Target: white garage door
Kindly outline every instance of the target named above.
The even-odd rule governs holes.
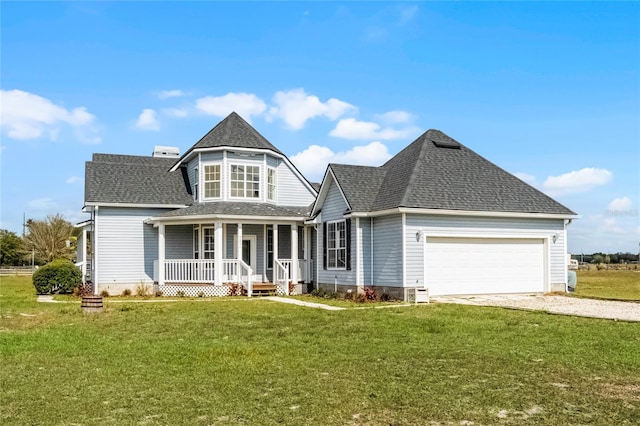
[[[513,293],[544,292],[545,276],[544,246],[542,239],[504,239],[482,238],[445,238],[427,237],[425,265],[426,281],[430,295]]]

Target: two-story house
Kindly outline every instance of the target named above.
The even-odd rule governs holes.
[[[285,155],[268,141],[236,113],[232,113],[180,156],[175,148],[157,147],[152,157],[100,154],[94,154],[92,161],[85,163],[85,211],[91,213],[91,220],[84,223],[85,236],[92,235],[85,268],[97,294],[104,290],[119,295],[126,287],[134,291],[141,282],[152,284],[165,295],[228,295],[232,284],[242,284],[245,290],[260,289],[260,283],[278,284],[280,293],[301,292],[300,283],[311,281],[314,251],[312,226],[303,224],[318,193],[313,185],[307,181]]]
[[[429,130],[380,167],[329,164],[320,187],[307,181],[286,156],[235,113],[230,114],[180,157],[177,148],[157,147],[152,157],[97,154],[86,165],[84,209],[92,218],[84,223],[78,259],[96,294],[105,290],[114,295],[147,283],[166,295],[217,296],[232,294],[239,284],[246,294],[267,290],[282,294],[301,293],[307,284],[334,291],[360,291],[366,286],[407,300],[415,289],[427,289],[433,295],[504,293],[537,293],[567,289],[567,227],[578,215],[438,130]]]

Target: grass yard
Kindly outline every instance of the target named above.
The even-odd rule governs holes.
[[[316,310],[262,300],[241,299],[160,303],[108,302],[103,314],[83,315],[79,303],[38,304],[28,278],[2,277],[0,284],[0,423],[4,425],[62,424],[174,424],[213,425],[252,424],[384,425],[448,424],[503,425],[540,424],[639,424],[640,408],[640,324],[617,322],[492,308],[439,304],[380,309]]]
[[[640,271],[636,270],[588,270],[577,271],[577,283],[575,295],[579,296],[595,298],[621,300],[629,300],[640,301]]]

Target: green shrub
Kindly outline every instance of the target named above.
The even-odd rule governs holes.
[[[82,272],[70,260],[64,259],[57,259],[35,270],[32,278],[34,286],[38,294],[50,294],[54,293],[69,294],[73,293],[74,288],[81,285],[82,277]]]

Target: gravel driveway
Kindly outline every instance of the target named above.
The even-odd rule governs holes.
[[[640,303],[634,302],[628,302],[608,301],[573,297],[561,296],[533,295],[482,295],[480,296],[438,296],[430,298],[433,302],[462,304],[482,306],[494,306],[528,310],[541,310],[553,313],[587,317],[640,322]]]

